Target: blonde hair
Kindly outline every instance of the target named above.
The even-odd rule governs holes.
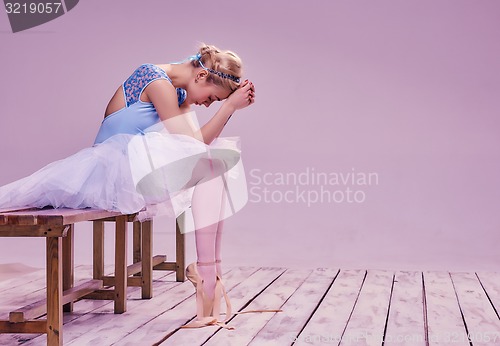
[[[201,63],[207,68],[220,72],[231,75],[240,79],[242,75],[242,62],[239,56],[232,51],[228,50],[223,51],[212,45],[202,44],[199,50]],[[209,73],[207,80],[213,83],[229,90],[234,91],[239,87],[240,83],[228,78],[224,78],[214,73]],[[199,61],[193,59],[192,63],[194,67],[201,67]]]

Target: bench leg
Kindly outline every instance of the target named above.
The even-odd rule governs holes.
[[[176,219],[176,282],[184,282],[185,280],[185,237],[184,233],[181,233],[178,219]]]
[[[127,249],[127,215],[116,216],[115,228],[116,226],[115,253],[115,298],[114,313],[122,313],[126,311],[127,281],[128,276],[127,271],[126,251]]]
[[[63,237],[62,244],[63,249],[62,251],[63,261],[62,265],[63,271],[63,291],[67,290],[74,287],[74,225],[71,224],[66,237]],[[69,302],[63,306],[63,311],[68,312],[73,312],[73,302]]]
[[[94,221],[93,224],[93,278],[97,280],[101,280],[104,274],[104,221]]]
[[[176,244],[176,252],[175,261],[165,261],[154,265],[153,270],[164,270],[175,271],[176,275],[176,282],[184,282],[186,278],[185,277],[185,266],[186,268],[185,259],[185,234],[181,232],[180,224],[182,224],[182,218],[185,217],[185,214],[181,214],[176,220],[176,230],[175,234]],[[166,256],[164,256],[166,260]]]
[[[47,301],[47,345],[63,345],[63,322],[62,299],[62,241],[61,237],[46,237],[46,249]]]
[[[148,299],[152,298],[152,269],[153,271],[152,262],[152,220],[144,222],[141,227],[142,229],[142,273],[141,271],[142,279],[142,299]]]
[[[137,263],[141,261],[142,258],[141,253],[141,230],[142,226],[141,222],[137,221],[133,221],[133,263]],[[141,276],[142,274],[141,273],[137,273],[133,275],[136,276]]]

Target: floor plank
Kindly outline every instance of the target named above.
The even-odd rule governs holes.
[[[464,322],[462,318],[460,309],[451,279],[449,273],[444,272],[427,271],[423,273],[426,303],[427,331],[429,343],[430,346],[454,345],[459,346],[468,346],[469,344],[466,340],[466,331]]]
[[[46,298],[46,290],[45,292],[46,285],[45,272],[43,277],[35,280],[25,280],[24,284],[21,284],[15,287],[6,290],[1,293],[2,305],[2,311],[0,314],[0,319],[8,318],[8,313],[4,311],[11,311]],[[74,280],[75,286],[92,278],[92,268],[89,266],[75,268]]]
[[[168,322],[175,324],[183,324],[182,315],[181,311],[190,312],[195,311],[195,306],[187,308],[186,300],[193,294],[193,285],[188,280],[182,283],[174,281],[176,277],[172,275],[172,278],[168,281],[162,281],[164,288],[157,288],[154,282],[153,287],[153,298],[148,300],[136,299],[132,301],[128,301],[128,307],[125,313],[117,315],[115,314],[112,319],[102,319],[97,324],[90,318],[86,323],[84,328],[75,328],[75,334],[70,331],[68,345],[109,345],[113,344],[124,345],[140,333],[145,340],[141,341],[134,340],[132,344],[139,345],[149,345],[160,339],[165,335],[165,331],[168,326],[162,322],[162,316],[172,310],[179,312],[174,321],[168,318]],[[109,314],[105,310],[96,311],[104,316]],[[187,320],[189,316],[184,317]]]
[[[389,305],[394,274],[392,271],[376,270],[368,270],[366,277],[361,288],[360,294],[341,340],[340,345],[365,345],[369,346],[376,345],[378,346],[382,344],[383,336]]]
[[[341,338],[359,295],[359,292],[366,275],[366,271],[358,270],[342,270],[336,276],[332,285],[328,289],[327,293],[305,327],[296,337],[296,345],[309,345],[312,343],[331,343],[338,344]]]
[[[426,341],[424,307],[424,301],[422,275],[420,272],[396,272],[394,282],[386,331],[384,335],[384,346],[426,346]]]
[[[500,320],[500,273],[490,272],[477,272],[476,274],[488,297],[488,298],[492,303],[492,305],[497,316]]]
[[[458,299],[461,310],[463,314],[469,338],[474,346],[487,346],[500,345],[499,330],[500,332],[500,322],[477,277],[474,273],[452,273],[451,276]]]
[[[338,269],[319,268],[311,272],[309,276],[305,277],[303,281],[291,297],[288,298],[282,307],[283,312],[277,313],[271,319],[259,332],[251,341],[248,345],[257,346],[255,345],[264,346],[287,345],[294,341],[298,341],[297,335],[307,324],[314,312],[318,313],[318,307],[339,271]],[[314,326],[314,323],[309,324]]]
[[[190,285],[190,298],[185,302],[189,304],[179,305],[163,314],[145,328],[139,329],[120,341],[120,345],[136,345],[142,341],[147,345],[151,345],[156,343],[164,345],[194,345],[198,343],[198,340],[206,340],[214,334],[220,327],[214,326],[195,329],[179,329],[179,327],[195,317],[196,309],[195,291],[193,286],[190,282],[186,282]],[[223,277],[224,283],[234,311],[239,311],[255,297],[273,280],[283,273],[284,268],[242,268],[238,271],[232,270],[231,274]],[[163,334],[163,338],[158,340],[157,335]]]
[[[3,295],[3,292],[8,291],[31,282],[42,280],[45,282],[46,269],[38,269],[30,273],[12,274],[11,273],[7,279],[5,274],[2,275],[3,279],[0,282],[0,295]]]
[[[111,345],[113,340],[121,338],[125,335],[123,331],[118,329],[112,329],[117,325],[125,328],[134,324],[133,319],[137,316],[141,316],[141,309],[146,309],[158,311],[158,306],[152,308],[155,303],[152,299],[141,300],[141,291],[140,287],[128,287],[127,292],[127,311],[122,314],[114,314],[114,305],[113,301],[105,300],[96,300],[83,300],[75,304],[75,306],[80,305],[82,310],[87,306],[88,310],[84,313],[64,324],[63,335],[64,345]],[[181,283],[175,281],[175,276],[172,272],[154,271],[153,290],[154,297],[159,296],[175,287],[180,285]],[[41,335],[25,344],[28,346],[41,346],[46,344],[46,335]]]
[[[500,345],[500,272],[452,273],[441,271],[425,271],[347,270],[327,268],[295,269],[264,267],[232,267],[225,270],[222,277],[234,311],[261,309],[283,309],[279,312],[264,312],[233,315],[227,323],[236,330],[229,330],[214,326],[196,329],[179,328],[197,316],[195,289],[190,281],[176,282],[174,273],[169,271],[153,271],[153,299],[141,299],[140,287],[128,287],[127,312],[114,315],[113,301],[83,300],[76,302],[72,313],[64,313],[63,345],[146,345],[202,345],[211,346],[238,345],[265,346],[325,344],[346,345],[380,345],[387,346],[406,345],[410,346],[439,345],[467,346]],[[12,308],[16,309],[45,296],[45,276],[37,271],[9,282],[12,287],[2,286],[0,311],[5,317]],[[46,336],[38,334],[0,334],[0,345],[46,345]],[[75,281],[86,280],[91,276],[90,266],[75,268]],[[113,266],[106,266],[106,274],[113,271]],[[471,335],[472,343],[468,342],[467,335]],[[220,308],[225,313],[225,303]]]
[[[273,312],[251,313],[235,315],[229,323],[238,330],[235,334],[235,330],[221,329],[211,338],[207,341],[206,346],[231,345],[248,345],[252,340],[276,314],[282,314],[282,312]],[[311,270],[287,270],[262,291],[244,310],[269,309],[283,309],[284,304],[297,290],[311,273]]]
[[[29,277],[27,276],[20,278],[16,286],[5,290],[0,294],[1,298],[0,307],[0,319],[8,319],[9,311],[16,310],[21,307],[46,298],[46,288],[45,269],[42,275],[38,272],[31,273]],[[86,312],[102,303],[104,301],[84,300],[74,304],[74,310],[73,314],[63,314],[63,322],[66,323],[74,319],[78,316],[79,311]],[[0,334],[0,345],[14,345],[26,342],[41,336],[38,334]],[[75,284],[76,285],[83,281],[87,281],[92,275],[92,267],[88,265],[75,266],[74,276]],[[106,272],[114,268],[111,266],[105,266]]]

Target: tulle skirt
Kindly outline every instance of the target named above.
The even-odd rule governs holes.
[[[0,208],[42,207],[49,206],[56,208],[93,208],[130,214],[139,213],[137,219],[141,221],[162,214],[177,217],[190,206],[194,186],[189,185],[194,169],[201,159],[209,159],[221,161],[227,169],[222,175],[225,185],[228,205],[226,217],[242,208],[247,201],[246,184],[240,157],[241,152],[238,137],[217,138],[209,145],[185,135],[178,135],[162,132],[147,132],[139,135],[118,134],[95,146],[83,149],[67,158],[51,163],[29,176],[0,187]]]

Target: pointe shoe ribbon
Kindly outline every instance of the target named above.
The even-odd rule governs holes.
[[[281,312],[284,310],[278,309],[271,309],[253,310],[249,310],[236,312],[232,312],[232,306],[221,278],[218,274],[217,277],[214,304],[214,311],[213,316],[217,318],[216,324],[222,327],[228,329],[233,330],[236,328],[233,326],[229,326],[225,323],[235,314],[238,314],[260,312]],[[224,297],[226,304],[226,313],[221,313],[220,310],[220,302],[221,292]],[[222,321],[219,321],[220,314],[226,314],[226,318]]]

